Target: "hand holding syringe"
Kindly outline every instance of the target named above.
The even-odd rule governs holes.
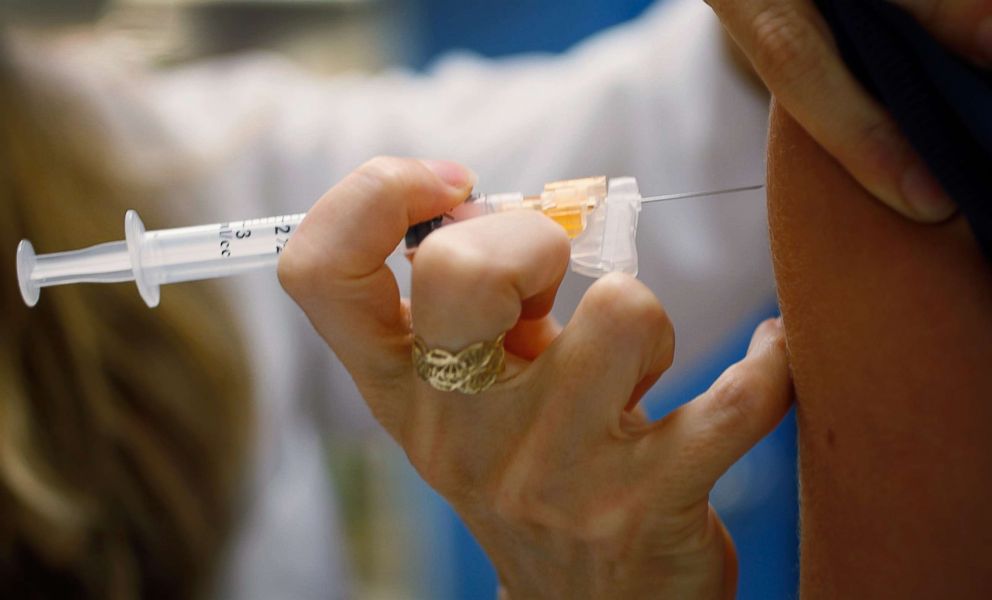
[[[27,305],[34,306],[39,299],[40,288],[73,283],[106,283],[135,281],[141,295],[150,308],[158,305],[160,285],[221,277],[267,268],[274,268],[281,252],[306,213],[225,223],[151,231],[147,231],[137,213],[131,209],[125,215],[125,240],[101,244],[80,250],[37,255],[29,240],[22,240],[17,250],[17,270],[21,294]],[[541,195],[525,197],[519,193],[475,194],[448,214],[412,227],[406,237],[407,248],[412,251],[432,231],[448,223],[502,211],[525,209],[538,210],[563,226],[572,242],[571,263],[573,271],[595,278],[616,270],[636,275],[638,266],[635,241],[638,215],[642,203],[671,200],[760,189],[759,185],[708,192],[679,194],[641,198],[635,178],[590,177],[547,184]]]

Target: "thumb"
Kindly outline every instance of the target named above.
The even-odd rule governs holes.
[[[403,238],[410,225],[437,216],[466,199],[474,182],[474,174],[456,163],[384,157],[378,157],[364,164],[327,192],[311,209],[281,256],[278,271],[280,281],[286,291],[304,310],[314,326],[359,382],[365,374],[380,379],[409,363],[408,318],[400,299],[399,288],[385,261]]]
[[[784,332],[780,318],[763,322],[756,330],[745,358],[727,369],[706,392],[669,415],[650,436],[659,436],[668,450],[668,459],[685,471],[684,485],[692,497],[707,494],[720,476],[778,424],[790,407],[793,398],[791,378],[787,358]]]

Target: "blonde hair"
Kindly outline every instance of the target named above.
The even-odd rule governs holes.
[[[228,312],[210,288],[201,284],[172,287],[154,312],[145,307],[132,285],[72,286],[45,291],[38,306],[28,310],[21,301],[16,283],[14,250],[19,238],[30,238],[40,252],[75,248],[118,238],[124,207],[151,191],[115,176],[112,149],[99,147],[100,126],[82,106],[53,91],[27,84],[13,66],[0,35],[0,322],[0,586],[17,597],[80,597],[122,599],[141,597],[188,597],[206,593],[231,521],[251,425],[251,407],[246,364]]]

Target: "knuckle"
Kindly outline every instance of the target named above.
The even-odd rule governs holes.
[[[593,309],[611,311],[624,309],[624,312],[645,310],[646,298],[643,296],[651,294],[634,277],[620,273],[610,273],[595,282],[586,297],[587,302],[591,304]]]
[[[367,186],[378,192],[385,192],[400,187],[407,165],[407,160],[390,156],[377,156],[364,163],[353,172],[354,176]]]
[[[428,187],[427,169],[419,162],[413,159],[388,156],[377,156],[362,164],[348,176],[348,188],[357,191],[359,196],[381,202],[401,205],[405,204],[405,199],[413,195],[422,195]]]
[[[669,338],[674,336],[673,326],[666,312],[657,298],[646,286],[634,278],[626,274],[614,273],[600,279],[587,295],[591,311],[604,315],[613,315],[613,325],[626,331],[640,333],[651,338]]]
[[[539,272],[565,270],[571,254],[571,245],[564,228],[538,211],[528,210],[513,210],[468,222],[463,225],[466,238],[472,233],[479,233],[476,239],[490,239],[489,259],[492,264],[506,274],[532,275]],[[501,245],[513,244],[519,248],[527,248],[528,260],[523,260],[520,252],[504,253],[499,251]],[[484,233],[492,225],[496,225],[498,231],[506,233],[497,240]],[[540,257],[540,260],[530,260],[530,257]],[[507,235],[515,236],[512,240]]]
[[[743,363],[737,363],[726,370],[712,387],[712,401],[711,405],[719,423],[729,428],[736,428],[742,423],[747,424],[753,417],[751,408],[767,393],[767,384],[760,375]]]
[[[543,255],[567,261],[571,252],[571,244],[565,229],[560,225],[550,218],[537,211],[531,210],[515,210],[497,215],[493,218],[506,218],[515,221],[519,231],[526,233],[540,244],[538,251]]]
[[[449,227],[432,233],[420,246],[414,259],[414,276],[423,279],[440,282],[462,282],[467,280],[471,285],[483,285],[493,276],[494,264],[490,264],[484,251],[468,240],[463,239],[457,232],[453,231],[454,227]]]
[[[432,233],[420,244],[413,260],[413,274],[415,285],[425,289],[437,287],[462,292],[468,291],[477,296],[482,294],[509,295],[518,303],[517,287],[524,282],[546,278],[542,274],[551,269],[564,270],[570,251],[569,241],[561,227],[537,212],[520,210],[468,220],[444,227]],[[521,251],[504,253],[500,250],[508,244],[527,249],[527,261]],[[532,260],[533,255],[541,257],[538,261]]]
[[[419,247],[413,263],[413,274],[415,282],[436,290],[450,290],[457,293],[470,292],[472,296],[501,294],[513,291],[512,281],[514,276],[511,268],[498,260],[493,260],[493,255],[476,239],[461,234],[456,225],[432,233]]]
[[[774,3],[758,13],[752,23],[754,42],[754,56],[757,67],[771,83],[773,88],[780,86],[790,87],[804,80],[819,80],[823,76],[824,63],[818,47],[816,34],[812,26],[789,3]]]
[[[412,290],[414,319],[430,330],[440,327],[447,329],[450,315],[463,313],[468,305],[482,298],[486,307],[485,319],[488,324],[508,330],[519,319],[521,304],[513,280],[515,275],[497,261],[491,261],[485,249],[453,231],[458,226],[451,226],[447,232],[444,228],[430,235],[419,248],[413,262]]]
[[[877,185],[896,174],[908,151],[897,127],[889,118],[883,116],[860,127],[854,134],[848,147],[850,151],[851,169],[860,175],[866,185]]]

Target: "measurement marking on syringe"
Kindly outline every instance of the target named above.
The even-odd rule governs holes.
[[[279,254],[282,252],[289,240],[289,236],[291,232],[292,228],[290,225],[276,225],[274,229],[276,237],[276,253]]]
[[[242,244],[249,244],[244,248],[254,248],[248,252],[255,255],[271,252],[278,255],[284,250],[295,227],[302,221],[305,213],[253,219],[237,222],[231,222],[223,223],[218,226],[218,245],[222,258],[231,258],[244,252]]]
[[[232,256],[230,248],[231,244],[231,239],[233,235],[232,231],[228,223],[224,223],[219,227],[220,247],[221,256],[225,258]]]

